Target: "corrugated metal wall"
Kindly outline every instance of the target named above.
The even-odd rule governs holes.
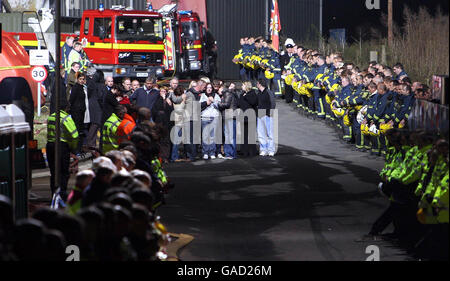
[[[265,28],[265,3],[261,0],[207,0],[207,8],[208,26],[217,41],[218,49],[218,60],[217,64],[218,70],[218,77],[225,79],[239,79],[239,68],[230,61],[240,49],[239,39],[243,37],[256,36],[260,35],[264,36]]]
[[[62,8],[61,15],[64,17],[70,17],[81,18],[83,10],[93,9],[97,9],[102,1],[104,5],[105,9],[110,8],[114,5],[122,5],[126,7],[130,7],[130,2],[133,2],[133,8],[136,10],[145,10],[146,0],[132,0],[134,1],[126,0],[62,0]],[[69,7],[68,12],[66,7]]]
[[[1,13],[0,16],[0,22],[2,23],[2,27],[4,31],[11,32],[21,32],[22,30],[22,14],[20,13]],[[26,31],[30,32],[33,29],[29,29],[31,28],[24,26],[28,29]]]
[[[218,76],[223,79],[239,79],[239,68],[230,61],[240,48],[239,41],[240,37],[265,35],[265,16],[266,0],[206,0],[207,6],[208,26],[217,41],[219,50],[218,57]],[[320,27],[320,0],[278,0],[280,12],[280,19],[282,27],[282,37],[291,37],[299,43],[312,33],[314,29],[319,31]]]

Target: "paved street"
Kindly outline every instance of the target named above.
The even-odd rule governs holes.
[[[176,186],[167,199],[167,204],[158,211],[171,232],[191,234],[195,240],[180,253],[181,260],[327,260],[365,260],[368,255],[364,252],[370,243],[355,243],[355,239],[368,232],[372,223],[389,203],[377,192],[378,172],[384,164],[382,160],[368,160],[365,153],[355,152],[337,140],[334,130],[322,123],[305,118],[283,101],[278,103],[280,147],[275,159],[258,157],[250,159],[199,161],[192,164],[176,163],[168,165],[167,171]],[[377,243],[380,247],[381,260],[403,260],[407,258],[404,252],[387,243]]]
[[[195,239],[178,254],[182,260],[324,260],[366,260],[365,248],[372,243],[358,243],[353,240],[368,232],[372,223],[389,203],[377,192],[378,172],[384,164],[382,160],[371,160],[363,153],[351,151],[349,147],[339,142],[333,129],[320,122],[307,119],[283,101],[278,103],[279,117],[279,150],[275,158],[258,157],[247,159],[198,161],[192,164],[184,163],[169,164],[166,171],[177,186],[168,196],[166,205],[159,209],[158,213],[171,232],[192,235]],[[37,207],[47,205],[50,194],[48,186],[49,178],[46,171],[34,171],[34,175],[41,178],[34,178],[32,192],[41,199],[32,202],[30,212]],[[407,258],[404,252],[386,242],[378,243],[382,260],[403,260]],[[86,168],[87,163],[82,163],[80,169]]]

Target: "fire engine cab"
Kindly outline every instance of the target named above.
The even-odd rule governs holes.
[[[110,75],[117,80],[124,77],[139,78],[146,78],[151,76],[158,77],[164,77],[164,66],[163,62],[164,50],[164,42],[162,15],[156,12],[149,11],[127,10],[119,6],[112,9],[104,9],[101,5],[98,10],[84,10],[82,18],[79,36],[70,34],[65,34],[61,36],[62,45],[67,36],[76,36],[83,45],[86,53],[91,64],[96,68],[103,71],[105,75]]]
[[[205,35],[206,31],[200,19],[198,14],[192,11],[177,11],[177,4],[170,4],[162,7],[159,12],[164,15],[166,47],[165,58],[165,66],[167,71],[174,71],[178,74],[209,73],[209,64],[205,46]]]

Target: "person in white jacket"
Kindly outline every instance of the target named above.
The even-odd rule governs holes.
[[[213,84],[207,83],[205,93],[202,94],[199,101],[201,105],[201,116],[202,138],[202,151],[204,160],[216,158],[216,147],[215,138],[218,131],[218,123],[220,112],[218,106],[221,100],[218,94],[214,92]]]

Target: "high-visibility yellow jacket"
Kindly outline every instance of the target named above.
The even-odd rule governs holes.
[[[67,143],[72,150],[76,149],[78,142],[79,135],[75,123],[72,118],[68,113],[63,110],[60,110],[60,141]],[[56,142],[56,112],[49,116],[47,126],[47,142]]]
[[[107,120],[104,125],[103,128],[103,134],[102,139],[103,143],[102,146],[102,150],[103,154],[105,154],[110,151],[118,149],[119,145],[118,141],[119,137],[117,133],[118,126],[119,126],[122,121],[114,112]]]

